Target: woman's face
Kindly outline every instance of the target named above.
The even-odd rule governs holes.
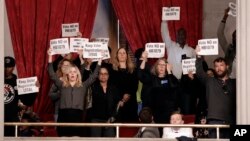
[[[118,61],[121,62],[126,62],[127,58],[127,53],[125,49],[120,49],[117,54]]]
[[[101,68],[99,72],[99,76],[98,77],[100,82],[107,82],[109,78],[109,74],[106,68]]]
[[[78,74],[77,76],[77,71],[76,67],[70,67],[69,70],[68,77],[69,81],[73,82],[77,80]]]
[[[156,68],[156,72],[157,70],[158,75],[165,75],[166,71],[166,64],[164,60],[160,60],[157,65]]]
[[[67,74],[69,70],[70,62],[66,61],[64,61],[62,65],[61,70],[63,74]]]

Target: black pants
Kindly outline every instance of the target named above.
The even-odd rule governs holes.
[[[91,130],[90,134],[91,132],[91,137],[115,137],[115,128],[113,127],[91,127],[90,132]],[[108,121],[106,120],[96,119],[92,119],[91,122],[94,123],[105,123]]]
[[[226,128],[220,128],[219,130],[220,138],[225,138],[229,139],[230,137],[230,129]],[[229,124],[225,122],[225,121],[213,119],[209,119],[208,122],[208,124]],[[217,138],[217,134],[216,129],[212,128],[209,129],[209,133],[208,137],[211,138]]]
[[[58,122],[78,123],[79,121],[79,123],[83,122],[83,111],[78,109],[60,109],[58,115]],[[58,126],[57,129],[58,135],[61,136],[80,136],[82,135],[81,131],[81,127],[68,127]]]

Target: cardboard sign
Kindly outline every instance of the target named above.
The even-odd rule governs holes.
[[[218,55],[218,40],[217,38],[215,39],[206,39],[198,40],[198,45],[200,48],[200,52],[198,52],[198,55]]]
[[[189,74],[187,73],[191,71],[192,71],[193,74],[196,73],[196,69],[195,64],[196,59],[194,58],[190,59],[186,59],[182,60],[182,67],[183,75]]]
[[[78,52],[79,49],[83,49],[84,48],[84,44],[87,42],[89,42],[89,39],[87,38],[70,38],[70,52]]]
[[[84,58],[102,58],[102,49],[103,43],[95,42],[87,42],[89,43],[85,43],[83,55]]]
[[[17,85],[18,95],[28,94],[31,93],[35,93],[39,92],[39,88],[35,85],[37,81],[37,77],[27,77],[29,78],[25,78],[17,79]]]
[[[79,23],[72,23],[68,24],[62,24],[62,37],[72,37],[77,36],[77,32],[79,32]]]
[[[168,20],[166,21],[171,20],[180,20],[180,7],[163,7],[162,10],[162,20]]]
[[[50,40],[50,46],[52,49],[52,54],[50,55],[59,54],[66,54],[70,53],[69,47],[68,38],[60,38],[58,39],[54,39]]]
[[[145,49],[148,53],[148,58],[160,58],[164,57],[165,53],[165,43],[148,43],[145,45]]]

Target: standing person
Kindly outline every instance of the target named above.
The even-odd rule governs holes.
[[[157,123],[167,123],[169,122],[169,118],[172,112],[178,109],[178,97],[177,93],[178,83],[179,85],[177,78],[172,74],[171,69],[171,65],[167,63],[165,59],[163,58],[158,59],[152,68],[151,73],[150,73],[146,70],[145,69],[147,57],[148,56],[146,51],[144,51],[141,59],[143,60],[138,71],[138,77],[140,81],[148,87],[147,89],[149,93],[149,104],[148,104],[150,108],[151,108],[153,112],[154,120]]]
[[[59,103],[59,98],[60,100],[59,94],[56,93],[60,93],[60,92],[54,83],[53,85],[52,83],[51,89],[50,87],[49,95],[52,100],[54,104],[55,111],[54,115],[54,119],[56,122],[58,117]],[[67,74],[68,68],[72,65],[71,61],[65,58],[66,59],[62,59],[59,63],[56,71],[56,75],[60,78],[62,78]]]
[[[119,91],[120,102],[119,111],[119,116],[117,120],[120,122],[137,122],[138,120],[137,111],[137,107],[136,94],[138,82],[137,76],[135,70],[135,66],[131,60],[130,56],[125,48],[119,48],[117,51],[114,62],[113,63],[113,69],[111,75],[111,82],[116,86]]]
[[[162,138],[175,139],[175,138],[185,136],[183,137],[193,138],[192,128],[186,128],[172,127],[168,128],[170,127],[164,127],[163,131],[163,135]],[[184,124],[183,117],[183,116],[180,111],[174,111],[171,115],[170,120],[170,124]]]
[[[229,72],[229,77],[233,79],[236,79],[236,29],[232,34],[232,42],[231,44],[227,41],[224,33],[226,22],[228,17],[228,13],[230,9],[231,8],[227,8],[223,17],[222,21],[221,21],[217,30],[217,34],[220,46],[221,46],[223,51],[224,51],[225,55],[225,59],[227,63],[229,65],[228,74]]]
[[[53,69],[52,60],[51,49],[49,49],[48,52],[48,70],[50,78],[54,81],[54,83],[58,88],[60,92],[59,94],[58,92],[60,98],[59,100],[60,102],[58,116],[58,122],[82,122],[82,116],[84,108],[84,98],[87,92],[88,87],[94,82],[97,77],[98,73],[101,63],[101,59],[99,59],[97,66],[93,74],[83,83],[82,80],[82,76],[77,66],[73,65],[68,68],[68,74],[60,78],[56,75]],[[58,127],[57,130],[59,136],[80,136],[81,134],[81,128],[77,127]],[[84,61],[82,57],[82,54],[79,54],[82,66],[83,69],[84,67]]]
[[[168,62],[173,65],[173,75],[175,75],[176,76],[178,80],[180,80],[182,75],[182,59],[191,58],[195,58],[195,53],[194,49],[186,44],[186,40],[187,34],[185,29],[183,28],[178,29],[177,34],[176,42],[172,41],[170,37],[169,32],[167,21],[162,21],[161,26],[161,32],[162,38],[166,45],[167,52],[168,58]]]
[[[220,57],[214,60],[214,64],[215,76],[210,78],[202,68],[202,61],[199,55],[197,56],[196,65],[196,72],[197,76],[206,87],[206,94],[208,110],[207,111],[207,116],[208,124],[235,124],[236,122],[236,80],[234,79],[229,78],[228,71],[228,67],[229,67],[226,60],[225,59]],[[220,132],[220,137],[225,138],[229,138],[229,129],[221,129]],[[214,129],[210,129],[209,132],[209,137],[211,138],[215,138],[216,136],[216,130]],[[196,51],[198,53],[200,49],[199,49],[198,45]]]
[[[160,135],[159,131],[157,127],[143,127],[139,129],[137,135],[136,133],[135,137],[140,138],[159,138],[160,136]],[[154,123],[153,119],[153,115],[151,109],[149,107],[146,107],[142,108],[142,109],[139,114],[139,121],[142,123],[146,123],[151,124],[149,123]]]
[[[119,99],[118,91],[116,87],[112,84],[109,81],[109,72],[107,67],[103,66],[101,66],[98,77],[98,79],[92,86],[92,107],[90,110],[89,115],[90,113],[91,122],[96,123],[102,123],[113,122],[113,121],[116,117],[116,109]],[[114,137],[115,135],[115,129],[112,127],[91,127],[91,136],[94,137]]]
[[[15,66],[15,60],[13,57],[7,56],[4,59],[4,104],[4,121],[7,122],[17,122],[19,121],[18,114],[18,108],[19,110],[18,104],[19,98],[23,104],[29,107],[33,105],[34,102],[36,97],[36,93],[27,94],[19,96],[17,90],[17,85],[16,80],[17,82],[17,76],[13,73]],[[15,127],[13,126],[5,126],[4,129],[4,136],[14,136],[15,134]],[[37,80],[36,84],[37,88],[40,85],[38,81]]]

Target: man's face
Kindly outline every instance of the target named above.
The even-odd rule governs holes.
[[[185,30],[181,28],[181,29],[178,30],[177,35],[177,42],[181,45],[185,45],[186,43],[186,31]]]
[[[14,71],[14,67],[8,67],[4,69],[5,77],[7,77],[11,75],[12,75],[13,71]]]
[[[170,120],[170,124],[184,124],[184,122],[182,118],[182,115],[180,114],[173,114],[172,116],[171,114]]]
[[[215,72],[217,77],[222,78],[227,75],[228,71],[228,67],[224,61],[220,61],[222,62],[215,62],[214,65]]]

